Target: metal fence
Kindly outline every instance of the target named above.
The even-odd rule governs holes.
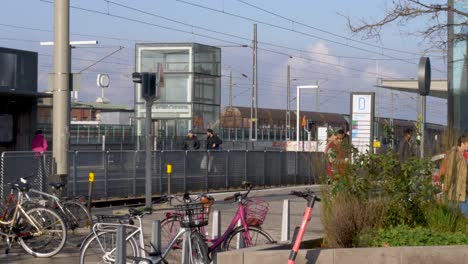
[[[152,189],[155,194],[162,194],[167,192],[168,176],[166,172],[166,164],[172,164],[173,170],[171,177],[171,192],[219,191],[238,188],[244,180],[250,181],[259,188],[266,188],[276,186],[311,184],[319,183],[319,172],[323,165],[323,153],[274,151],[244,151],[230,150],[228,151],[152,151]],[[106,199],[120,197],[136,197],[144,195],[145,189],[145,180],[144,176],[145,160],[144,151],[108,151],[106,152],[70,152],[70,167],[67,190],[69,195],[87,195],[88,187],[88,174],[91,170],[95,173],[94,198],[99,199]],[[0,171],[1,193],[2,197],[10,191],[6,183],[15,181],[18,177],[33,175],[35,187],[42,189],[47,189],[47,178],[53,172],[51,153],[47,152],[41,155],[30,152],[3,152],[1,156],[1,166]]]

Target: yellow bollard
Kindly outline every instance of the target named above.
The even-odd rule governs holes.
[[[93,186],[95,179],[95,175],[93,171],[90,171],[89,173],[88,182],[89,180],[88,195],[88,211],[91,212],[92,196],[93,190]]]
[[[171,180],[172,168],[172,164],[168,164],[166,165],[167,181],[167,194],[168,196],[171,195]],[[169,199],[169,205],[171,205],[171,199]]]

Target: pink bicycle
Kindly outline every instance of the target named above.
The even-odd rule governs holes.
[[[213,239],[205,238],[209,246],[209,253],[214,252],[220,248],[224,251],[256,246],[277,243],[266,231],[264,231],[261,227],[267,215],[269,206],[266,201],[259,199],[251,199],[247,198],[253,186],[248,182],[243,182],[243,187],[247,189],[247,192],[243,193],[238,192],[231,196],[224,199],[226,201],[236,201],[238,204],[238,208],[228,227],[225,231],[219,238]],[[179,227],[179,220],[176,214],[172,212],[168,212],[165,219],[161,222],[162,236],[169,240],[177,231]],[[185,202],[190,202],[187,193],[184,197]],[[203,227],[201,227],[200,233],[205,234]],[[201,202],[203,199],[204,195],[199,195]]]

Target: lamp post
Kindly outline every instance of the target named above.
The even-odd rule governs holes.
[[[319,89],[319,86],[317,85],[299,85],[301,86],[297,86],[296,97],[297,97],[296,101],[297,105],[297,109],[296,126],[296,151],[299,151],[300,133],[300,90],[303,89]]]

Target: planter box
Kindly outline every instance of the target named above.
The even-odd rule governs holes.
[[[297,264],[313,263],[314,264],[373,264],[378,263],[387,264],[425,264],[429,263],[446,264],[457,264],[468,263],[468,246],[429,246],[427,247],[399,247],[377,248],[328,249],[320,249],[300,250],[296,259]],[[289,250],[282,249],[278,250],[276,246],[267,248],[250,248],[242,250],[219,253],[217,257],[217,263],[224,264],[259,264],[263,263],[270,264],[286,264],[290,253]]]

